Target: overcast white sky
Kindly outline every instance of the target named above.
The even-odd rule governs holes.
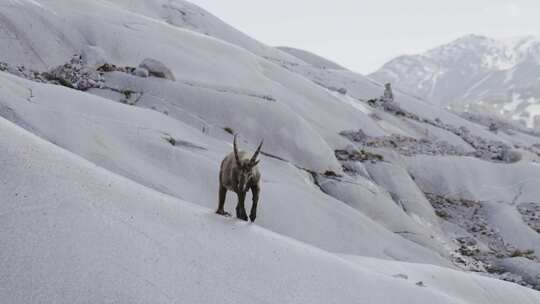
[[[540,0],[518,0],[512,1],[490,0],[379,0],[375,1],[361,0],[188,0],[201,6],[228,23],[260,41],[273,46],[285,45],[306,49],[333,60],[353,70],[366,74],[375,70],[387,61],[398,55],[419,52],[450,41],[466,34],[472,33],[495,37],[506,37],[530,35],[540,36]]]

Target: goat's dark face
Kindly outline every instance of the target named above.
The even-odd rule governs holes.
[[[251,179],[251,168],[247,167],[241,167],[239,168],[238,181],[238,189],[242,192],[247,192],[249,180]]]
[[[236,135],[234,138],[234,152],[236,163],[238,170],[238,176],[237,187],[239,191],[243,192],[247,192],[249,187],[249,183],[252,177],[254,170],[254,168],[258,165],[259,161],[257,158],[260,152],[263,143],[261,142],[253,156],[249,159],[240,158],[238,154],[237,146],[236,141]]]

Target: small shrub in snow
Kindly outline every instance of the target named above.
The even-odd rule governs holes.
[[[120,100],[120,102],[131,105],[135,105],[139,100],[142,96],[142,93],[136,92],[129,89],[125,89],[117,91],[125,96],[124,97],[124,98]]]
[[[228,133],[232,135],[236,134],[235,133],[233,129],[229,127],[224,127],[223,130]]]
[[[97,68],[97,71],[102,72],[112,72],[117,70],[117,67],[115,65],[107,63],[105,63]]]
[[[124,95],[126,99],[130,99],[133,93],[135,93],[134,91],[127,89],[123,90],[121,90],[121,93],[124,94]]]
[[[449,216],[447,212],[443,210],[436,210],[435,212],[437,216],[443,219],[448,219],[449,217]]]
[[[122,67],[117,66],[113,64],[107,63],[105,63],[97,68],[97,71],[104,73],[116,72],[120,72],[134,75],[136,70],[136,69],[137,68],[128,66]]]
[[[176,141],[171,135],[167,134],[165,134],[164,137],[165,140],[173,146],[176,146]]]
[[[400,273],[392,276],[395,278],[404,279],[404,280],[408,280],[409,277],[406,274],[402,274]]]
[[[58,82],[58,84],[59,84],[66,87],[74,89],[75,88],[73,84],[73,83],[70,82],[70,80],[63,78],[53,78],[50,80],[54,80]]]
[[[525,257],[530,259],[534,259],[534,257],[535,251],[531,249],[523,251],[516,249],[510,255],[510,257]]]
[[[259,97],[267,101],[270,101],[275,102],[276,100],[275,98],[269,95],[263,95],[259,96],[255,96],[255,97]]]
[[[339,175],[333,171],[329,170],[325,171],[323,175],[326,177],[339,177]]]

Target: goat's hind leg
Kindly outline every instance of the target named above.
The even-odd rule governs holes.
[[[220,185],[219,194],[219,205],[217,210],[216,213],[225,216],[231,216],[231,214],[225,211],[224,208],[224,207],[226,196],[227,191],[226,188]]]

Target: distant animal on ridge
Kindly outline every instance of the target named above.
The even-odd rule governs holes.
[[[226,195],[227,191],[232,191],[236,193],[238,198],[238,202],[236,208],[236,214],[237,218],[247,221],[248,219],[244,204],[247,191],[252,191],[253,203],[250,212],[249,218],[253,223],[257,216],[257,208],[260,191],[260,173],[257,167],[259,160],[257,159],[263,144],[262,140],[251,159],[245,151],[238,151],[237,144],[237,137],[235,134],[233,142],[233,152],[226,156],[221,163],[219,178],[219,205],[216,213],[225,216],[230,216],[230,214],[224,210]]]

